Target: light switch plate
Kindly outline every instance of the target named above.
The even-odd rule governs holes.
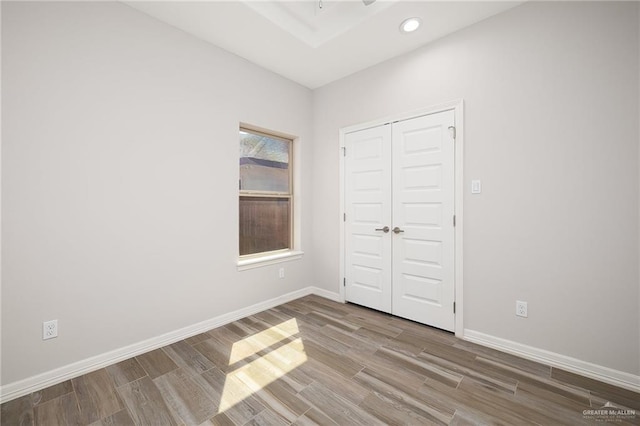
[[[471,193],[474,194],[480,194],[482,189],[481,181],[479,180],[472,180],[471,183]]]

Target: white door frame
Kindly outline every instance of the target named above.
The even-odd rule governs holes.
[[[339,285],[341,302],[345,303],[345,289],[344,285],[345,269],[345,225],[344,221],[345,203],[345,162],[343,150],[345,146],[345,134],[394,122],[449,110],[454,110],[456,131],[455,140],[455,179],[454,190],[455,206],[454,213],[456,217],[455,238],[455,257],[454,282],[456,311],[455,316],[455,336],[462,338],[464,329],[463,314],[463,209],[464,182],[463,177],[464,131],[463,100],[462,99],[432,106],[418,110],[394,115],[377,119],[367,122],[342,128],[339,131],[340,148],[339,152],[340,172],[340,213],[339,217],[340,241],[340,280]]]

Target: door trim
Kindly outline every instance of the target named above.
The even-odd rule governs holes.
[[[343,217],[345,210],[345,160],[343,152],[345,145],[345,135],[351,132],[358,131],[386,124],[449,110],[453,110],[456,130],[454,168],[455,166],[454,201],[454,213],[456,217],[455,238],[455,251],[454,284],[456,312],[455,317],[455,336],[462,338],[464,334],[464,326],[463,315],[464,311],[463,296],[463,209],[464,187],[463,162],[464,156],[464,101],[460,99],[404,113],[395,114],[339,129],[339,139],[340,189],[339,193],[340,201],[339,225],[340,235],[340,258],[339,267],[340,275],[339,279],[340,301],[345,302],[345,289],[344,285],[345,269],[345,223]]]

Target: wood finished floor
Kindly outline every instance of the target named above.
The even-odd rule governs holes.
[[[583,410],[601,408],[607,402],[639,412],[636,417],[616,424],[640,424],[640,394],[632,392],[460,340],[448,333],[356,306],[339,304],[316,296],[308,296],[162,348],[8,402],[1,406],[1,425],[295,425],[416,425],[441,424],[464,425],[489,424],[520,425],[596,424],[596,420],[583,417]]]

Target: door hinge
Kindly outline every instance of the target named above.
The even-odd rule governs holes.
[[[342,147],[343,152],[343,156],[346,157],[346,147]]]
[[[346,222],[346,213],[343,213],[343,221]]]
[[[453,215],[453,225],[455,228],[456,224],[456,215]]]
[[[456,303],[454,300],[453,305],[453,312],[455,315],[456,311]]]
[[[456,128],[453,126],[449,126],[448,129],[451,133],[453,139],[455,140],[456,138]]]
[[[347,277],[343,278],[343,286],[346,287],[346,278]]]

